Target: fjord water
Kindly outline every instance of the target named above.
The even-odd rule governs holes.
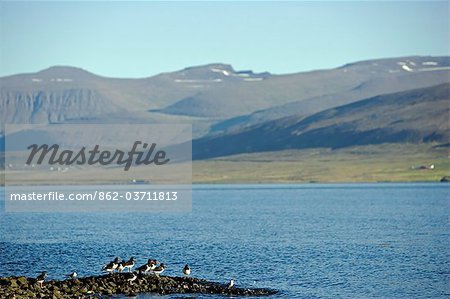
[[[274,288],[281,291],[274,298],[444,298],[450,296],[450,226],[449,222],[450,194],[448,184],[308,184],[303,185],[203,185],[194,187],[192,213],[180,214],[118,213],[10,213],[0,212],[0,276],[21,275],[34,276],[44,270],[49,271],[49,279],[63,279],[63,275],[76,270],[80,276],[100,274],[101,265],[118,256],[124,259],[135,256],[140,264],[153,257],[169,265],[166,275],[181,275],[181,268],[188,262],[192,269],[192,276],[226,283],[230,277],[235,277],[238,286]],[[184,298],[188,295],[139,295],[138,298]],[[217,298],[217,296],[195,296],[195,298]]]

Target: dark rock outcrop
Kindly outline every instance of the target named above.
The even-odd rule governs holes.
[[[139,274],[136,280],[132,282],[129,281],[129,273],[86,277],[74,280],[70,279],[66,280],[54,280],[46,281],[41,288],[34,278],[20,277],[12,277],[0,278],[0,294],[6,298],[103,298],[111,296],[115,294],[122,294],[128,296],[133,296],[139,293],[157,293],[161,294],[186,293],[218,294],[244,296],[263,296],[275,294],[277,291],[269,289],[242,288],[236,287],[228,289],[226,285],[201,279],[192,278],[146,275]]]

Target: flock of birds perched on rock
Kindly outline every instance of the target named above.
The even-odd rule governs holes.
[[[122,260],[120,263],[118,256],[114,260],[107,264],[102,267],[102,271],[112,274],[116,271],[120,273],[127,269],[128,269],[128,272],[131,272],[133,267],[135,266],[136,260],[133,256],[128,261]],[[149,272],[158,276],[166,269],[165,263],[160,263],[156,260],[152,259],[148,259],[147,263],[137,268],[138,269],[132,273],[137,274],[137,273],[141,274],[145,274],[149,273]],[[190,267],[186,264],[183,270],[183,274],[187,277],[190,273]]]
[[[122,260],[120,263],[118,256],[115,259],[102,267],[102,271],[111,274],[115,273],[113,272],[121,273],[128,268],[128,273],[122,273],[128,276],[127,280],[132,284],[137,278],[139,274],[148,274],[148,273],[156,275],[157,277],[166,269],[166,265],[157,261],[153,259],[148,259],[147,263],[139,267],[134,271],[132,273],[132,269],[135,265],[136,261],[135,257],[131,257],[128,261]],[[48,275],[46,270],[37,276],[36,280],[42,288],[44,282]],[[191,274],[191,269],[187,263],[182,270],[183,275],[186,277]],[[77,277],[77,273],[73,272],[65,276],[69,277],[75,280]],[[227,286],[228,290],[234,286],[234,279],[232,278],[229,282]]]

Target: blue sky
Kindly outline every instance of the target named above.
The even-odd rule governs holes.
[[[33,72],[55,65],[67,65],[81,67],[97,74],[114,77],[144,77],[167,71],[173,71],[189,66],[220,62],[232,64],[236,69],[249,69],[279,73],[286,73],[336,67],[349,62],[375,58],[415,55],[449,55],[449,2],[393,2],[389,1],[379,2],[368,1],[348,2],[299,1],[283,2],[129,2],[4,2],[0,3],[0,76],[25,72]]]

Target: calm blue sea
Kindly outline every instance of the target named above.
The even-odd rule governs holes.
[[[76,271],[82,276],[99,274],[102,265],[117,256],[126,259],[135,255],[140,265],[151,257],[168,264],[167,275],[180,275],[185,262],[190,265],[195,276],[225,283],[232,276],[239,286],[276,288],[281,292],[271,298],[448,298],[450,294],[450,185],[440,184],[307,184],[302,185],[231,185],[195,186],[193,194],[193,212],[188,214],[102,213],[6,213],[0,210],[0,276],[19,275],[34,276],[44,270],[48,271],[51,279],[62,279],[64,274]],[[168,296],[142,295],[137,298],[184,298],[177,295]],[[218,298],[213,296],[198,296],[197,298]]]

